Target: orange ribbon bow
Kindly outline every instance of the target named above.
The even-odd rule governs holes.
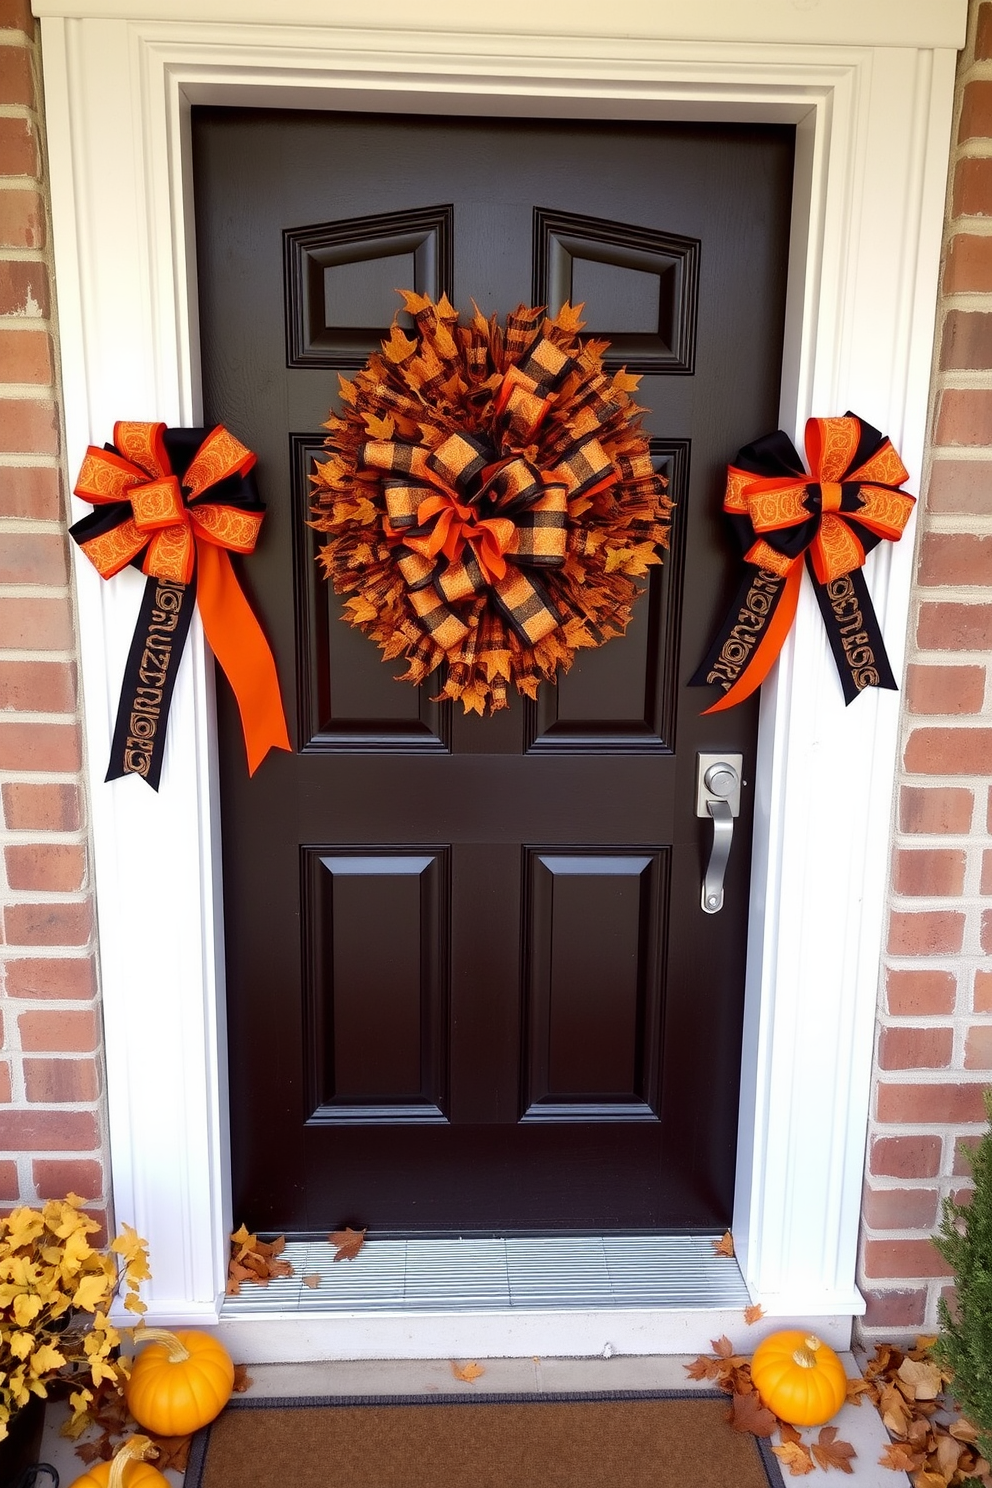
[[[804,565],[811,574],[847,703],[867,686],[896,687],[861,568],[869,551],[882,539],[899,540],[916,501],[900,487],[909,474],[888,438],[851,413],[841,417],[808,420],[805,433],[808,476],[790,439],[780,430],[743,448],[728,469],[724,508],[735,526],[748,566],[740,592],[708,656],[691,681],[692,685],[717,682],[726,694],[706,712],[723,711],[748,697],[765,679],[780,651],[795,616]]]
[[[96,509],[71,529],[72,535],[102,576],[108,579],[142,555],[141,569],[149,578],[146,603],[149,625],[157,594],[158,615],[170,590],[176,591],[166,606],[171,615],[181,611],[193,582],[206,638],[234,691],[240,711],[251,775],[271,748],[290,749],[275,663],[269,645],[239,585],[228,553],[250,554],[254,549],[264,513],[251,473],[257,457],[222,426],[209,430],[167,429],[163,423],[116,422],[112,448],[88,447],[74,491]],[[156,785],[161,764],[160,749],[181,641],[164,662],[160,643],[154,670],[159,692],[171,665],[165,697],[151,700],[161,715],[157,769],[148,768],[151,750],[124,749],[125,763],[117,773],[140,773]],[[143,694],[157,690],[147,685],[149,636],[141,633],[143,616],[139,616],[124,686],[144,681]],[[118,718],[118,736],[127,732],[122,692],[122,712]],[[152,625],[161,643],[164,624]],[[188,603],[181,638],[188,627]]]

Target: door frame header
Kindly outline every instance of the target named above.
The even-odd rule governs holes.
[[[815,0],[713,4],[727,26],[720,41],[664,40],[665,6],[649,39],[578,34],[572,6],[552,6],[537,36],[499,7],[499,29],[456,33],[454,0],[431,0],[422,25],[324,26],[144,19],[141,0],[72,0],[40,0],[69,469],[123,417],[193,425],[201,420],[188,111],[194,102],[258,106],[796,123],[797,146],[780,425],[800,441],[805,416],[856,410],[892,437],[920,489],[958,29],[934,24],[928,45],[906,42],[914,23],[965,16],[965,0],[918,0],[887,16],[884,46],[818,45],[824,19]],[[899,696],[871,691],[845,710],[814,597],[806,588],[791,637],[762,698],[734,1235],[747,1285],[769,1316],[852,1315],[862,1310],[855,1269],[899,711]],[[80,562],[77,574],[105,1020],[115,1211],[152,1240],[151,1319],[177,1323],[213,1321],[224,1292],[230,1209],[218,793],[212,669],[197,620],[178,678],[160,794],[135,781],[102,782],[123,665],[143,584],[128,571],[110,586]],[[900,675],[913,568],[912,534],[873,553],[865,570],[896,674]],[[860,15],[880,27],[887,0],[845,0],[842,14]],[[754,13],[753,39],[742,47],[730,15]],[[176,1099],[165,1123],[151,1061]],[[149,880],[161,933],[148,957]],[[786,9],[791,23],[774,45],[761,34]]]

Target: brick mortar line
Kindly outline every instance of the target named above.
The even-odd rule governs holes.
[[[992,290],[973,290],[958,290],[946,292],[941,296],[940,309],[944,320],[950,312],[955,310],[967,313],[988,313],[992,306]]]
[[[878,1192],[898,1191],[903,1188],[908,1188],[914,1191],[925,1191],[939,1184],[942,1175],[935,1175],[931,1177],[913,1177],[901,1178],[890,1175],[883,1175],[867,1173],[865,1177],[870,1179],[873,1188]]]
[[[63,523],[57,519],[4,516],[0,516],[0,534],[7,533],[14,535],[44,535],[65,537],[66,533]]]
[[[935,445],[928,447],[928,455],[932,468],[933,464],[957,461],[980,464],[992,463],[992,445],[971,446]]]
[[[14,248],[2,247],[0,251],[0,262],[21,262],[36,263],[42,266],[46,266],[48,262],[46,250],[32,247]],[[19,183],[19,189],[24,189],[29,184],[37,188],[38,184],[33,177],[9,177],[5,178],[8,182]],[[34,319],[35,317],[20,316],[21,320]],[[43,317],[36,317],[40,321]]]
[[[20,584],[15,580],[0,582],[0,600],[5,599],[65,599],[69,597],[71,587],[68,582],[60,585],[44,584],[28,582]]]
[[[935,386],[935,392],[962,391],[990,391],[989,376],[991,368],[947,368],[942,372],[940,385]]]
[[[992,218],[971,214],[963,213],[946,221],[944,227],[944,247],[948,246],[954,237],[962,235],[973,236],[992,236]]]
[[[992,1010],[988,1013],[964,1013],[952,1012],[945,1014],[902,1014],[884,1013],[880,1014],[880,1027],[885,1028],[906,1028],[924,1031],[933,1028],[992,1026]],[[934,1068],[950,1068],[950,1066],[919,1066],[923,1069]]]
[[[959,665],[980,665],[986,668],[989,664],[989,653],[985,651],[936,651],[931,647],[926,648],[907,649],[907,664],[924,665],[936,667],[942,670],[950,670]],[[931,715],[915,714],[909,715],[907,710],[907,720],[942,715]],[[954,717],[980,717],[980,715],[950,715]],[[987,782],[988,776],[977,777]],[[953,662],[945,659],[949,657],[954,657]]]
[[[3,945],[0,949],[0,971],[10,961],[49,959],[72,961],[90,961],[93,954],[84,947],[55,946],[46,948],[34,947],[28,955],[19,953],[13,956],[7,954],[9,948]],[[51,998],[18,998],[6,994],[0,1001],[34,1003],[46,1003],[51,1002],[61,1005],[63,1001],[70,1004],[80,1003],[90,1006],[99,999],[97,993],[92,997],[81,997],[69,999]]]
[[[4,662],[23,662],[36,663],[50,662],[77,663],[79,659],[78,653],[74,650],[29,650],[25,648],[0,648],[0,665]]]
[[[0,708],[0,725],[7,723],[20,723],[27,726],[40,725],[62,726],[81,725],[81,714],[65,712],[44,712],[36,710],[20,710],[13,708]]]
[[[990,727],[992,723],[982,709],[969,713],[942,714],[910,712],[907,708],[906,719],[911,730],[924,726],[944,727],[952,725],[957,726],[961,721],[971,719],[984,720],[984,724],[979,726]],[[947,776],[934,772],[937,778],[946,780]],[[923,665],[914,659],[910,659],[910,665]]]
[[[74,785],[82,787],[85,772],[81,769],[72,771],[36,771],[7,769],[0,772],[0,785],[51,785],[55,786]],[[26,841],[38,840],[34,833],[41,832],[45,841],[55,837],[61,837],[65,834],[54,829],[50,832],[44,828],[25,829],[24,835]],[[18,834],[11,829],[5,834],[12,841]]]
[[[44,843],[39,842],[38,829],[6,829],[4,833],[4,846],[31,846],[35,845],[70,846],[88,845],[89,837],[87,829],[82,827],[71,831],[50,831],[44,833]],[[4,947],[0,944],[0,960],[1,962]]]
[[[62,470],[61,462],[59,456],[53,455],[24,452],[0,452],[0,468],[5,468],[17,470],[35,469],[37,468]]]
[[[72,904],[88,905],[92,896],[89,888],[73,890],[27,890],[6,888],[0,901],[6,908],[24,904],[66,906]]]
[[[987,536],[992,534],[992,513],[955,513],[929,510],[924,505],[925,523],[922,536],[933,535]],[[943,586],[924,585],[927,588]],[[0,529],[4,524],[0,520]]]
[[[0,398],[11,402],[20,401],[40,401],[55,405],[56,401],[53,390],[54,385],[52,381],[41,383],[8,382],[0,381]]]
[[[0,1149],[0,1160],[9,1160],[23,1157],[29,1160],[51,1160],[62,1161],[82,1158],[102,1160],[102,1149],[57,1149],[53,1150],[43,1149]],[[0,1208],[12,1207],[26,1201],[18,1200],[0,1201]],[[91,1205],[97,1205],[98,1200],[87,1201]]]
[[[0,46],[18,46],[25,50],[33,51],[35,43],[31,37],[19,29],[15,28],[1,27],[0,32]]]
[[[939,1070],[927,1069],[909,1072],[901,1070],[885,1071],[877,1070],[877,1084],[895,1087],[917,1085],[931,1086],[948,1085],[973,1085],[983,1087],[989,1084],[988,1071],[943,1068]],[[955,1131],[964,1126],[980,1131],[985,1129],[986,1123],[982,1121],[959,1123],[955,1121],[938,1122],[932,1119],[926,1123],[908,1123],[912,1125],[922,1125],[924,1131]],[[877,1115],[872,1118],[887,1130],[893,1124],[885,1122]],[[955,1078],[949,1079],[952,1074]]]
[[[936,832],[920,832],[915,834],[904,832],[895,832],[892,836],[892,845],[909,853],[930,853],[946,848],[949,853],[955,853],[976,846],[975,840],[961,832],[950,832],[945,836],[941,836]],[[986,841],[984,849],[987,854],[992,845],[992,841]],[[983,844],[977,844],[981,849]]]

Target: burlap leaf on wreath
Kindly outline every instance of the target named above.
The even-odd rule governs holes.
[[[580,310],[566,304],[555,318],[522,305],[501,324],[476,312],[467,326],[447,301],[402,291],[405,307],[415,322],[412,336],[397,325],[353,380],[339,378],[344,411],[328,419],[327,459],[316,462],[312,527],[329,535],[319,554],[326,576],[346,599],[344,618],[380,645],[385,661],[403,655],[409,666],[401,679],[417,685],[443,663],[447,664],[440,695],[481,714],[506,708],[509,686],[534,699],[540,682],[568,669],[578,648],[598,646],[625,631],[643,578],[668,542],[670,502],[665,479],[655,473],[637,405],[631,400],[640,378],[603,369],[608,342],[580,338]]]

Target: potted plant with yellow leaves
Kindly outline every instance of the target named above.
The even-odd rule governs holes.
[[[95,1388],[105,1380],[122,1392],[125,1375],[118,1352],[121,1338],[108,1316],[116,1292],[124,1288],[124,1308],[139,1315],[146,1311],[138,1293],[141,1281],[149,1278],[147,1244],[127,1224],[113,1241],[102,1247],[91,1242],[102,1226],[82,1209],[84,1201],[71,1193],[66,1199],[49,1201],[39,1209],[21,1206],[0,1221],[0,1483],[14,1481],[24,1464],[36,1455],[46,1397],[53,1382],[65,1383],[76,1422],[83,1422]]]

